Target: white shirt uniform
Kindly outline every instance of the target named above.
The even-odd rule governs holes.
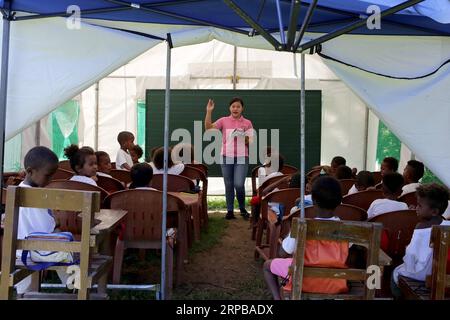
[[[183,171],[185,167],[186,166],[182,163],[178,163],[180,164],[174,164],[172,167],[168,168],[168,174],[177,175],[181,174]],[[152,161],[150,164],[151,165],[153,170],[153,174],[164,174],[164,170],[162,169],[157,169],[153,163]]]
[[[89,177],[79,175],[75,175],[69,180],[74,181],[76,181],[93,185],[97,186],[97,185],[96,181]]]
[[[104,177],[113,178],[111,175],[101,172],[97,172],[97,176],[103,176]]]
[[[416,191],[417,187],[421,186],[420,185],[420,183],[409,183],[411,184],[404,185],[402,188],[402,192],[401,196],[407,193],[414,192]]]
[[[368,220],[376,216],[380,215],[384,213],[401,210],[407,210],[409,206],[405,203],[393,200],[387,199],[377,199],[372,202],[367,212],[368,216]]]
[[[126,151],[122,149],[119,149],[118,153],[117,151],[116,162],[116,168],[119,169],[123,169],[122,166],[124,164],[128,164],[130,167],[130,169],[133,165],[133,161],[130,154]]]
[[[430,245],[431,228],[427,228],[423,229],[415,229],[412,236],[410,244],[406,248],[405,255],[403,258],[403,263],[394,269],[393,275],[395,283],[398,283],[398,276],[400,275],[420,281],[425,281],[427,276],[431,274],[432,270],[432,262],[433,250]],[[444,221],[440,225],[450,225],[450,221]]]
[[[262,167],[258,169],[258,187],[260,187],[264,182],[273,177],[280,176],[284,174],[278,171],[270,173],[267,176],[267,170],[263,167]]]
[[[355,183],[349,190],[347,194],[348,195],[353,194],[359,192],[355,185]]]

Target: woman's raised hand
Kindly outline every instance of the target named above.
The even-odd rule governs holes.
[[[211,99],[209,99],[206,107],[206,111],[208,112],[212,112],[214,109],[214,105],[215,107],[214,101]]]

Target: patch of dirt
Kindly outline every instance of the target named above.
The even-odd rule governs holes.
[[[262,260],[254,261],[254,252],[255,242],[250,238],[251,232],[249,221],[244,220],[236,213],[237,219],[226,221],[227,225],[224,236],[220,240],[218,244],[214,246],[209,250],[197,253],[191,257],[190,263],[185,265],[183,284],[174,289],[174,299],[271,299],[270,294],[266,287],[263,277],[262,270]],[[211,215],[218,215],[223,218],[225,213],[212,213]]]

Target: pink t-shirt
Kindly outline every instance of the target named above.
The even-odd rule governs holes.
[[[248,145],[245,144],[245,136],[253,137],[253,128],[252,124],[250,120],[246,119],[242,116],[238,119],[233,118],[231,115],[227,117],[223,117],[219,119],[215,122],[215,127],[222,131],[222,148],[221,155],[228,157],[241,157],[248,156]]]

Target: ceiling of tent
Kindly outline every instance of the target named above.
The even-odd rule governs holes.
[[[82,18],[132,22],[186,25],[207,25],[216,27],[231,28],[241,32],[248,30],[249,25],[240,17],[222,0],[171,0],[161,1],[139,0],[129,1],[107,0],[13,0],[11,10],[43,15],[65,15],[68,7],[72,5],[78,5],[82,12]],[[370,30],[364,26],[351,32],[358,34],[393,35],[450,35],[450,10],[448,0],[425,0],[415,6],[383,19],[383,27],[378,30]],[[383,10],[403,2],[398,0],[376,0],[372,1],[362,0],[345,1],[339,0],[319,0],[312,17],[307,32],[314,32],[323,33],[331,31],[367,17],[367,7],[375,2]],[[234,0],[236,4],[255,21],[268,31],[273,32],[279,32],[279,23],[277,15],[277,0]],[[280,0],[282,23],[287,28],[291,10],[291,0]],[[311,0],[302,0],[297,23],[297,30],[304,19]],[[7,7],[7,1],[0,0],[0,7]],[[438,22],[446,20],[447,24]]]

